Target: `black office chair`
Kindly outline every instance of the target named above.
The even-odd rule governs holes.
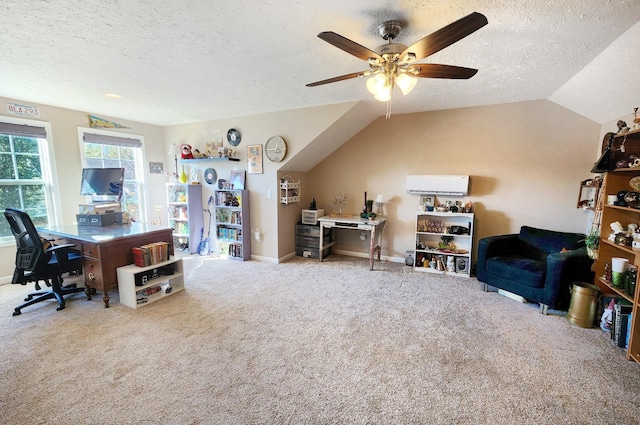
[[[55,298],[59,303],[58,311],[65,308],[64,295],[85,291],[82,287],[78,288],[76,284],[63,285],[63,273],[82,273],[82,255],[80,251],[71,248],[75,245],[69,244],[54,246],[47,241],[40,237],[28,214],[17,209],[7,208],[4,213],[15,239],[17,247],[15,267],[12,283],[25,285],[30,282],[35,282],[36,289],[40,289],[38,281],[44,281],[50,289],[29,294],[25,299],[25,303],[15,308],[13,315],[20,315],[23,308],[45,300]]]

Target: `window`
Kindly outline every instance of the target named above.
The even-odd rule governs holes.
[[[81,129],[82,148],[85,168],[100,168],[121,167],[125,169],[125,177],[123,185],[122,210],[127,211],[132,218],[137,221],[146,221],[144,174],[142,144],[140,136],[133,136],[91,129]]]
[[[55,223],[54,206],[52,200],[52,182],[47,135],[48,124],[35,121],[18,120],[11,122],[0,121],[0,204],[3,212],[5,208],[16,208],[24,211],[29,214],[36,227],[46,227],[51,223]],[[7,222],[3,216],[0,220],[0,242],[6,242],[13,241],[13,237]]]

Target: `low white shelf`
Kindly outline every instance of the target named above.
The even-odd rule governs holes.
[[[149,304],[176,293],[177,292],[184,290],[184,283],[183,264],[182,259],[172,258],[168,261],[145,267],[139,267],[135,265],[129,265],[117,268],[117,274],[118,286],[120,301],[122,304],[132,308],[138,308]],[[173,274],[159,274],[163,267],[173,264]],[[142,286],[136,286],[136,275],[140,275],[140,280],[144,282]],[[152,292],[156,286],[160,286],[160,290],[147,295],[145,292]],[[138,299],[145,300],[144,302],[138,303]],[[146,274],[147,278],[143,278]]]

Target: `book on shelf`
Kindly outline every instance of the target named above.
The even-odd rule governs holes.
[[[625,349],[628,349],[629,347],[629,343],[631,332],[632,318],[632,314],[629,314],[627,324],[627,329],[625,341]]]
[[[139,267],[145,267],[167,261],[169,260],[169,243],[165,242],[158,242],[131,248],[132,249],[134,264]]]
[[[623,348],[625,347],[628,324],[630,315],[632,310],[632,306],[628,304],[618,303],[614,306],[611,337],[615,345]]]

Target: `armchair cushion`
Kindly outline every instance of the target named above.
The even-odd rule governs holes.
[[[536,288],[540,288],[544,286],[546,267],[545,261],[527,258],[515,255],[505,255],[507,256],[494,257],[487,260],[486,268],[489,273],[493,273],[505,279],[517,280],[524,285]]]

